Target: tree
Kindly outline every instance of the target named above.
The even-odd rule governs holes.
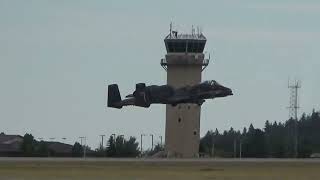
[[[136,142],[136,138],[134,137],[130,137],[129,140],[124,139],[124,137],[122,136],[117,136],[115,140],[113,136],[109,136],[111,137],[109,138],[106,150],[108,158],[109,157],[137,157],[140,153],[138,146],[139,146],[138,142]]]
[[[102,145],[102,143],[100,143],[99,146],[95,151],[97,156],[100,157],[105,157],[106,155],[106,147],[105,149]]]
[[[272,157],[272,148],[271,144],[272,146],[271,141],[272,143],[271,139],[272,131],[272,126],[268,120],[265,123],[264,132],[265,130],[265,143],[267,155],[268,157]]]
[[[108,140],[107,146],[107,150],[106,150],[108,158],[109,157],[115,157],[116,153],[116,148],[115,141],[113,137],[114,136],[110,136]]]
[[[49,151],[47,143],[43,141],[39,141],[41,142],[37,142],[36,145],[35,151],[38,157],[39,156],[44,157],[49,156]]]
[[[125,140],[123,136],[117,136],[115,142],[116,157],[123,157],[125,153]]]
[[[35,148],[36,141],[35,141],[33,136],[31,135],[33,134],[30,134],[26,133],[23,138],[23,142],[21,146],[21,148],[24,154],[24,156],[34,156],[35,150],[34,152]]]
[[[79,142],[75,142],[75,143],[72,148],[72,156],[75,157],[81,157],[83,154],[83,148]]]
[[[139,147],[138,148],[139,144],[140,143],[136,142],[136,138],[134,137],[130,137],[128,141],[125,141],[124,148],[125,149],[124,154],[125,157],[136,157],[140,154]]]
[[[267,120],[263,129],[256,129],[251,123],[248,129],[244,128],[242,132],[236,131],[232,128],[228,131],[224,131],[221,135],[217,129],[216,129],[215,133],[208,131],[205,136],[201,138],[199,152],[210,154],[210,149],[214,142],[215,152],[216,155],[224,157],[231,157],[233,152],[233,148],[232,144],[236,138],[237,141],[240,137],[242,144],[242,157],[271,157],[284,158],[293,157],[294,154],[295,120],[290,119],[283,122],[278,122],[274,121],[273,123]],[[298,157],[310,157],[311,153],[320,153],[320,130],[319,132],[320,124],[320,112],[313,110],[309,116],[303,113],[300,119],[297,123],[298,133]]]

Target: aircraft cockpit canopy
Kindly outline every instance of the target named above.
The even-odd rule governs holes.
[[[219,83],[214,80],[207,80],[209,81],[205,81],[204,83],[214,86],[219,85]]]

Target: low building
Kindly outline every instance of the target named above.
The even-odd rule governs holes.
[[[48,147],[49,153],[50,156],[67,157],[71,157],[72,155],[72,150],[73,146],[72,145],[59,142],[46,142]]]
[[[7,135],[3,133],[0,133],[0,156],[4,157],[17,156],[21,156],[22,154],[21,145],[23,142],[23,137],[19,135]]]

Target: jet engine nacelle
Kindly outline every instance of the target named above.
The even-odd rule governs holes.
[[[136,85],[136,91],[141,91],[145,89],[146,87],[145,83],[139,83],[137,84]]]
[[[150,94],[147,88],[146,87],[145,83],[140,83],[136,84],[136,89],[133,94],[133,95],[135,98],[135,104],[136,106],[145,107],[149,107],[151,103],[150,100]]]

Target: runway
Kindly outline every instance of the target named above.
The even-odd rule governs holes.
[[[91,162],[124,162],[124,163],[128,162],[157,163],[157,162],[162,163],[172,163],[170,162],[179,163],[226,163],[230,162],[247,163],[256,163],[254,162],[269,163],[273,162],[282,163],[320,163],[320,158],[315,158],[295,159],[269,158],[241,158],[243,159],[235,158],[194,158],[186,159],[164,158],[90,158],[92,157],[86,158],[62,158],[40,157],[42,158],[36,157],[0,157],[0,163],[5,161],[10,162],[14,161],[19,162],[30,162],[34,161],[43,162],[84,162],[82,161]]]

